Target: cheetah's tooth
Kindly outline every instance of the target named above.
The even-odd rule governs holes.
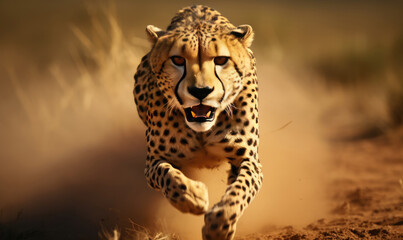
[[[208,111],[206,115],[207,118],[210,117],[211,111]]]
[[[195,118],[196,116],[196,114],[192,111],[191,110],[192,117]]]

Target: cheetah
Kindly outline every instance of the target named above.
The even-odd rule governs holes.
[[[183,213],[204,214],[203,239],[234,239],[236,224],[245,210],[262,186],[263,177],[258,154],[259,137],[258,118],[258,91],[255,58],[250,48],[254,35],[251,25],[241,25],[236,27],[217,11],[207,6],[196,5],[181,9],[172,19],[166,30],[150,25],[146,27],[146,32],[152,45],[151,51],[142,58],[135,75],[135,83],[133,92],[138,114],[146,127],[147,154],[145,168],[145,176],[149,187],[162,192],[172,205]],[[224,163],[229,163],[228,186],[220,201],[209,208],[207,187],[204,183],[190,179],[181,171],[184,167],[205,168],[214,168]]]

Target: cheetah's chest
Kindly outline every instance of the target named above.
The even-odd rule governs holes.
[[[213,152],[209,151],[209,148],[205,147],[203,147],[196,151],[184,162],[187,166],[201,168],[215,168],[219,166],[225,161],[225,157],[223,156],[218,155]]]
[[[179,112],[174,110],[173,112],[162,117],[156,114],[152,119],[147,131],[148,147],[148,151],[162,159],[165,160],[178,167],[216,168],[226,160],[226,156],[219,149],[223,148],[222,143],[219,143],[223,136],[217,136],[217,135],[206,137],[207,133],[197,133],[188,127],[186,125],[183,115]]]

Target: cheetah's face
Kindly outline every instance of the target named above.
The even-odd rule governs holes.
[[[184,119],[189,127],[198,132],[208,131],[215,123],[218,115],[223,111],[230,108],[231,104],[242,88],[243,73],[249,70],[250,66],[250,57],[245,47],[233,33],[233,31],[229,31],[228,34],[217,35],[203,34],[203,32],[187,32],[185,31],[180,34],[167,35],[159,38],[154,47],[151,56],[151,64],[158,77],[158,85],[166,97],[171,100],[168,107],[177,108],[183,113]],[[166,48],[161,48],[162,44]]]

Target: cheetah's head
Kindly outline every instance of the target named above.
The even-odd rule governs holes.
[[[188,126],[198,132],[208,131],[214,125],[219,114],[225,110],[230,111],[232,103],[243,87],[243,77],[252,70],[251,56],[249,50],[254,35],[252,29],[249,25],[242,25],[236,28],[231,25],[219,28],[212,24],[202,24],[198,23],[184,28],[164,31],[151,25],[147,27],[147,32],[153,45],[150,55],[150,62],[152,71],[157,80],[158,87],[169,101],[167,108],[175,108],[181,111]]]

